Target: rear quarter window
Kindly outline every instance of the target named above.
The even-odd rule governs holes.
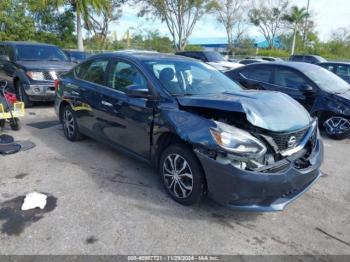
[[[81,64],[74,69],[74,71],[76,78],[95,83],[102,85],[105,85],[105,72],[106,74],[107,66],[109,61],[108,59],[104,59],[100,58],[102,59],[91,60]]]

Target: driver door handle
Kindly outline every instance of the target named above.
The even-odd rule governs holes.
[[[106,106],[111,107],[113,106],[113,104],[104,100],[103,101],[102,99],[101,104]]]

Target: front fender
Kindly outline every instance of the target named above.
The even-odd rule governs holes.
[[[155,114],[153,132],[153,140],[156,144],[160,136],[165,133],[173,133],[182,140],[190,144],[195,147],[201,147],[210,150],[218,150],[219,148],[213,138],[210,132],[210,128],[217,127],[214,121],[192,113],[176,109],[163,109],[157,114]]]
[[[309,113],[312,115],[318,115],[319,112],[330,112],[336,115],[341,115],[345,117],[350,118],[350,107],[348,106],[340,100],[336,98],[329,95],[320,95],[316,100],[313,107],[311,112]]]

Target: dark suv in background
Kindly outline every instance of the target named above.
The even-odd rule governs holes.
[[[87,59],[90,55],[89,53],[83,51],[73,50],[63,50],[70,60],[70,61],[75,63],[79,63]]]
[[[291,57],[290,55],[289,61],[299,62],[303,62],[307,63],[316,64],[324,62],[328,61],[327,60],[320,56],[314,55],[292,55]]]
[[[299,102],[310,112],[312,116],[318,116],[320,125],[325,128],[325,130],[329,136],[336,138],[342,138],[350,135],[350,85],[338,76],[319,66],[307,63],[289,62],[284,62],[280,63],[275,62],[271,63],[261,63],[248,65],[242,68],[225,72],[231,79],[239,83],[247,89],[252,89],[276,91],[282,92],[290,96]]]
[[[10,89],[13,89],[17,96],[17,98],[25,103],[26,107],[32,106],[32,101],[53,101],[55,96],[54,82],[60,74],[64,73],[71,69],[74,63],[70,62],[65,53],[56,46],[47,44],[24,42],[0,42],[0,78],[7,81]]]

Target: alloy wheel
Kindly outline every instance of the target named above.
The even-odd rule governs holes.
[[[73,137],[75,129],[75,124],[73,115],[67,108],[64,112],[63,117],[63,125],[64,131],[69,138]]]
[[[327,133],[330,135],[338,135],[343,134],[349,131],[350,129],[350,121],[342,117],[338,117],[334,116],[326,120],[323,125],[324,125],[325,128]]]
[[[193,177],[191,169],[187,161],[183,157],[178,154],[173,153],[167,156],[164,162],[163,167],[163,174],[165,183],[168,189],[171,194],[178,198],[187,198],[192,193],[193,185]]]

